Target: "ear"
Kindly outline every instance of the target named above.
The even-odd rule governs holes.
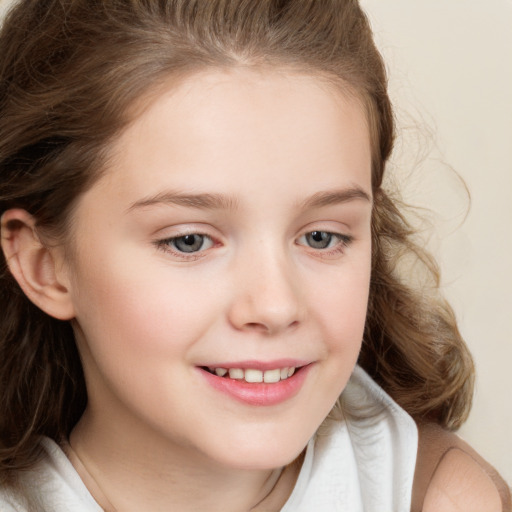
[[[27,211],[20,209],[10,209],[3,213],[0,223],[1,231],[1,245],[10,271],[27,297],[37,306],[49,315],[61,320],[71,320],[75,315],[69,291],[69,282],[63,255],[63,250],[59,247],[47,247],[40,239],[37,233],[35,220]]]

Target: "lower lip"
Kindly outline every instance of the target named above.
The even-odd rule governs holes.
[[[239,401],[249,405],[258,406],[267,406],[276,405],[292,398],[299,392],[312,365],[310,364],[299,369],[293,376],[275,383],[248,383],[243,380],[237,380],[225,377],[219,377],[203,369],[199,369],[201,373],[209,384],[215,389]]]

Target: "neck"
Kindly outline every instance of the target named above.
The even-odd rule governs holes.
[[[164,441],[157,436],[139,435],[133,432],[115,431],[96,424],[90,414],[86,412],[70,436],[70,459],[96,501],[108,512],[128,512],[144,510],[160,511],[177,510],[184,512],[202,510],[217,512],[261,510],[264,502],[264,510],[279,510],[289,496],[301,465],[292,463],[282,475],[282,468],[271,470],[251,470],[222,467],[190,449]]]

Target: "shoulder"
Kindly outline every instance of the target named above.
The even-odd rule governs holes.
[[[424,486],[424,496],[422,512],[510,512],[510,493],[508,488],[497,472],[468,445],[454,434],[434,425],[429,424],[419,426],[419,442],[415,486]]]
[[[48,438],[41,438],[41,445],[42,449],[40,457],[30,469],[19,472],[12,486],[0,486],[0,512],[48,511],[55,512],[102,512],[101,508],[94,500],[85,486],[61,447],[55,442]]]
[[[16,512],[20,510],[19,508],[15,508],[16,506],[13,502],[6,497],[2,496],[2,492],[0,489],[0,510],[3,512]]]
[[[22,502],[23,500],[19,493],[7,485],[3,484],[5,485],[0,485],[0,512],[21,512],[25,511],[27,507]]]
[[[499,492],[491,477],[487,474],[477,461],[459,448],[451,448],[442,458],[433,476],[426,493],[422,512],[502,512],[503,509]]]

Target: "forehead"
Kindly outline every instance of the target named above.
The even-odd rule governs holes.
[[[326,188],[340,185],[329,183],[335,175],[370,189],[371,173],[370,137],[364,108],[355,96],[325,80],[302,74],[241,68],[226,70],[209,70],[189,76],[178,83],[171,81],[156,89],[148,96],[132,122],[111,147],[109,163],[105,177],[107,182],[119,179],[119,191],[132,183],[131,192],[144,189],[147,194],[158,194],[165,185],[177,189],[203,188],[222,188],[222,192],[236,194],[241,185],[257,187],[262,181],[286,187],[292,177],[304,185]],[[296,190],[299,195],[308,191]]]

